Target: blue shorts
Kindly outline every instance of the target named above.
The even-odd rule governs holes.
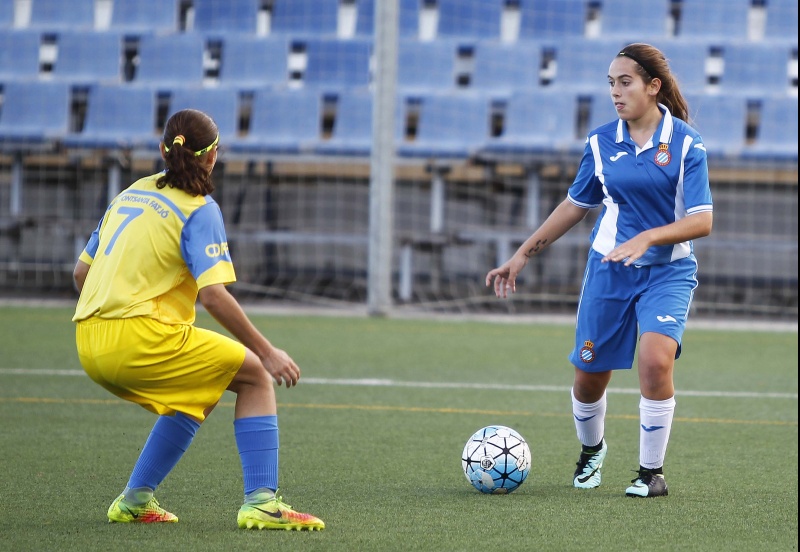
[[[672,337],[678,344],[676,359],[681,355],[681,341],[697,281],[697,263],[694,255],[665,264],[639,267],[612,262],[601,263],[602,255],[591,249],[588,259],[578,307],[575,346],[568,359],[573,365],[586,372],[601,372],[632,367],[639,334],[653,332]]]

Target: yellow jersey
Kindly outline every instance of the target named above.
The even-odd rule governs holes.
[[[195,306],[199,289],[212,284],[228,284],[236,280],[228,248],[221,210],[211,196],[193,196],[181,190],[168,187],[156,188],[156,181],[163,172],[140,179],[118,195],[110,204],[79,258],[90,266],[72,321],[79,321],[94,317],[109,319],[149,317],[167,324],[192,324],[195,319]]]

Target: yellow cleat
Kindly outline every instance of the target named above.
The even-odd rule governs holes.
[[[325,525],[323,521],[310,514],[298,512],[283,502],[281,497],[276,497],[264,502],[252,503],[246,503],[241,506],[237,516],[237,522],[240,529],[259,529],[307,530],[311,531],[324,529]]]
[[[178,522],[178,517],[160,507],[158,502],[153,496],[146,504],[138,506],[132,506],[123,501],[124,495],[120,495],[112,504],[109,508],[107,514],[109,522],[128,523],[159,523],[164,522],[173,523]]]

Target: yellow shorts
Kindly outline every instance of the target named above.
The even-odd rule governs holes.
[[[93,318],[76,323],[76,342],[80,362],[91,379],[119,397],[138,404],[159,415],[169,415],[180,412],[201,421],[205,418],[204,410],[217,403],[244,361],[246,349],[241,343],[218,333],[190,325],[168,325],[144,316],[125,319],[110,319]]]

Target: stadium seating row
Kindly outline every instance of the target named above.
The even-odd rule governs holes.
[[[618,34],[630,36],[632,32],[649,39],[671,36],[717,38],[796,38],[798,30],[797,2],[793,0],[730,0],[715,2],[703,0],[544,0],[399,0],[399,32],[406,37],[467,37],[511,40],[584,35],[593,32],[607,36]],[[375,0],[163,0],[152,2],[137,0],[0,0],[0,27],[30,27],[49,30],[67,29],[90,30],[113,29],[128,32],[175,32],[189,28],[201,31],[254,34],[283,33],[293,35],[372,35],[375,13]]]
[[[77,88],[60,81],[16,81],[4,85],[5,100],[0,115],[0,150],[48,148],[135,149],[156,154],[160,128],[169,113],[189,107],[209,112],[217,121],[225,149],[233,155],[300,155],[368,157],[371,146],[372,99],[368,89],[340,90],[324,93],[317,90],[260,88],[251,93],[232,88],[176,87],[168,90],[142,86],[104,84]],[[582,151],[586,131],[617,118],[607,93],[584,94],[551,90],[516,92],[501,103],[481,93],[398,95],[395,124],[398,157],[413,159],[463,159],[479,156],[522,160],[536,155],[576,154]],[[739,96],[701,95],[687,97],[710,157],[797,160],[797,98],[766,96],[754,102]]]
[[[240,86],[368,86],[371,80],[372,39],[358,39],[258,37],[237,34],[212,36],[190,33],[133,36],[120,33],[64,31],[49,33],[27,30],[0,30],[0,80],[50,78],[74,82],[131,82],[141,84],[184,85],[222,84]],[[436,41],[400,40],[398,51],[398,86],[429,92],[468,87],[503,94],[513,90],[555,86],[591,91],[606,88],[605,69],[614,55],[625,43],[620,39],[574,37],[557,40],[524,41],[511,45],[500,42],[440,40]],[[767,42],[683,40],[672,39],[655,42],[667,55],[686,92],[703,91],[711,87],[721,93],[797,94],[797,41]]]

